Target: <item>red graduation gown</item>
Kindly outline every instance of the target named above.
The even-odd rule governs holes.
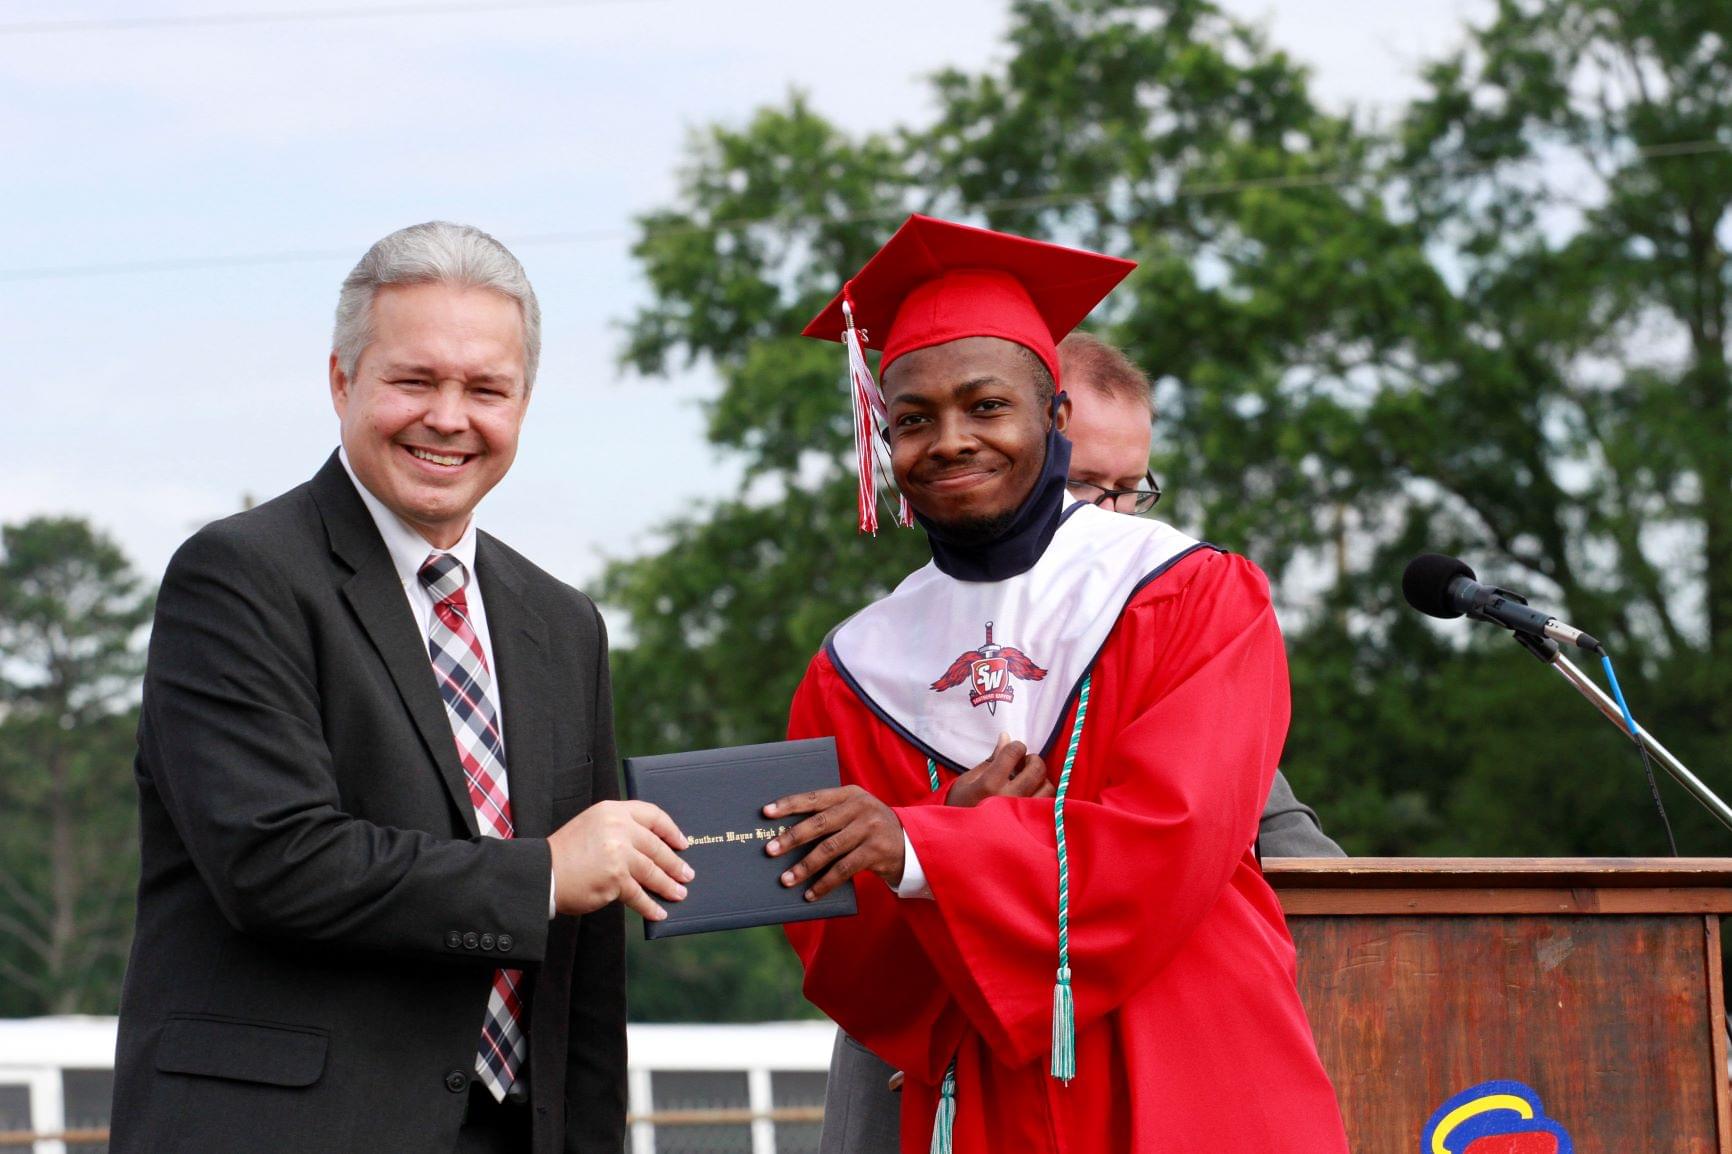
[[[786,927],[806,969],[805,996],[871,1049],[903,1072],[902,1149],[909,1154],[928,1150],[940,1083],[953,1055],[957,1063],[955,1154],[1158,1152],[1165,1154],[1346,1154],[1340,1114],[1297,994],[1294,949],[1277,902],[1250,849],[1290,719],[1285,654],[1263,574],[1244,558],[1199,549],[1134,594],[1093,666],[1091,697],[1065,810],[1070,869],[1070,948],[1076,1006],[1077,1077],[1066,1086],[1048,1075],[1057,944],[1057,872],[1052,800],[994,798],[972,809],[948,807],[931,791],[925,760],[848,686],[824,652],[814,658],[792,704],[789,737],[835,736],[845,782],[859,784],[896,808],[929,881],[934,900],[899,899],[874,874],[857,878],[858,915]],[[1055,782],[1074,719],[1074,704],[1045,760]]]

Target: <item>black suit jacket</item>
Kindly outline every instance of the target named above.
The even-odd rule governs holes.
[[[618,796],[604,625],[590,601],[484,533],[477,542],[476,577],[486,598],[517,838],[481,838],[424,643],[381,536],[336,456],[310,482],[267,504],[204,528],[177,552],[163,580],[149,652],[136,769],[143,834],[137,929],[122,997],[111,1149],[114,1153],[449,1152],[457,1139],[493,969],[522,966],[529,977],[529,1076],[535,1154],[622,1149],[625,1107],[623,913],[617,904],[582,918],[548,918],[549,832],[594,802]]]

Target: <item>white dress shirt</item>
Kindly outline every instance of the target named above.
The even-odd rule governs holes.
[[[418,574],[430,555],[447,552],[461,562],[467,575],[464,591],[469,621],[479,642],[490,677],[488,698],[495,712],[495,721],[503,748],[506,730],[502,704],[494,686],[496,665],[490,639],[483,593],[475,565],[476,529],[473,517],[459,540],[449,549],[438,549],[381,502],[356,476],[345,449],[339,448],[339,459],[368,510],[386,546],[411,611],[425,640],[435,619],[433,598]],[[553,878],[550,874],[549,918],[555,914]],[[509,793],[509,757],[507,752],[506,779]]]
[[[430,555],[447,552],[463,564],[467,577],[464,592],[470,621],[481,647],[491,681],[496,667],[492,650],[483,594],[475,568],[476,528],[472,518],[460,540],[449,549],[438,549],[388,508],[358,480],[351,466],[345,450],[339,449],[339,457],[373,519],[386,545],[407,600],[423,638],[427,637],[435,619],[433,598],[418,574]],[[487,694],[494,709],[502,743],[505,731],[503,714],[496,688]]]
[[[895,893],[899,898],[910,899],[931,899],[933,895],[925,877],[923,869],[906,831],[904,831],[905,863],[902,880],[895,888]]]

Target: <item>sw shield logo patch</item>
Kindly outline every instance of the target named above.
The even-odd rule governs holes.
[[[946,672],[929,686],[932,691],[941,692],[966,683],[970,688],[969,700],[972,707],[986,706],[995,715],[997,704],[1013,702],[1015,693],[1012,677],[1027,681],[1041,681],[1048,673],[1017,648],[995,645],[993,638],[993,622],[985,624],[985,642],[979,649],[968,651],[956,658]]]

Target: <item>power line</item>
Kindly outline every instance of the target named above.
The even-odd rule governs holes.
[[[669,0],[442,0],[395,5],[330,7],[319,9],[75,18],[0,23],[0,36],[247,26],[395,18],[405,16],[432,16],[584,8],[610,5],[664,3]]]
[[[152,259],[0,270],[0,282],[75,279],[135,273],[170,272],[324,261],[356,257],[356,250],[291,250],[275,252],[206,257]]]
[[[165,258],[0,270],[0,283],[55,280],[358,259],[359,247],[344,249],[307,249],[207,257]],[[1288,191],[1341,186],[1373,178],[1387,180],[1422,177],[1469,176],[1491,171],[1505,162],[1425,165],[1386,171],[1352,170],[1192,183],[1173,191],[1172,201],[1258,191]],[[513,248],[613,242],[640,238],[640,229],[622,228],[531,234],[503,239]],[[972,211],[1067,207],[1105,202],[1110,192],[1045,194],[980,202],[966,206]],[[1662,159],[1732,153],[1732,144],[1713,139],[1644,146],[1633,151],[1641,159]],[[752,218],[663,226],[647,232],[653,237],[745,228],[775,222]],[[853,224],[900,220],[908,209],[899,207],[825,217],[825,223]]]
[[[300,249],[206,257],[164,258],[0,270],[0,283],[88,278],[121,275],[252,267],[333,261],[354,261],[365,248],[358,246],[344,249]],[[629,238],[635,235],[630,229],[608,231],[535,234],[509,239],[510,247],[530,247],[547,244],[582,244]]]

